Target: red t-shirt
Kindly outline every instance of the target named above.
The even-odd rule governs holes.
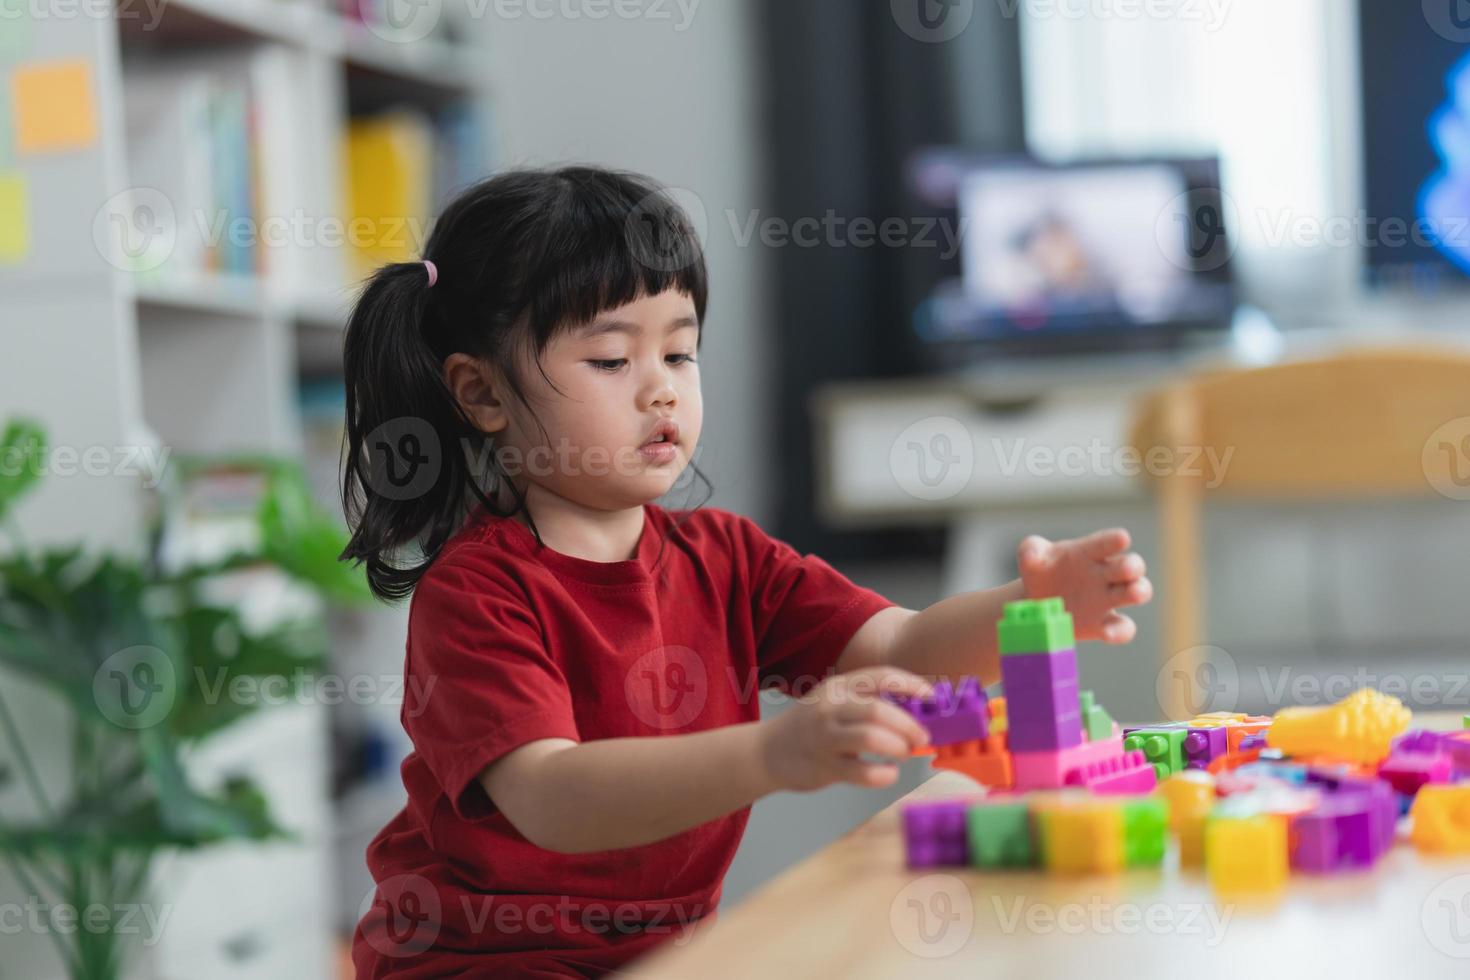
[[[801,555],[742,516],[711,508],[672,512],[648,504],[635,559],[601,564],[539,547],[529,530],[515,521],[480,513],[446,548],[418,584],[410,609],[403,722],[415,748],[401,766],[409,803],[370,845],[367,856],[378,890],[354,937],[353,955],[359,978],[508,975],[573,976],[601,974],[680,934],[716,909],[722,882],[748,820],[748,807],[654,844],[588,854],[561,854],[530,844],[492,804],[476,777],[490,762],[526,742],[551,736],[576,740],[682,734],[758,719],[761,688],[805,690],[831,673],[837,658],[858,627],[892,602],[851,582],[818,557]]]

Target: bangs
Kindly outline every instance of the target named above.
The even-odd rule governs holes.
[[[570,168],[559,171],[561,191],[541,219],[544,247],[529,265],[545,272],[527,282],[526,318],[538,352],[559,332],[587,323],[605,311],[672,289],[689,295],[702,326],[709,288],[702,244],[689,216],[666,189],[636,175]]]

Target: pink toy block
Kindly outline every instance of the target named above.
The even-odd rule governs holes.
[[[1447,755],[1424,752],[1395,751],[1380,767],[1378,773],[1380,779],[1389,783],[1397,792],[1412,797],[1424,785],[1430,783],[1446,783],[1450,781],[1453,771],[1452,759]]]
[[[1122,737],[1114,737],[1080,744],[1069,748],[1056,750],[1011,751],[1015,790],[1060,788],[1066,785],[1067,776],[1072,770],[1094,764],[1123,759]]]
[[[1149,763],[1141,751],[1129,751],[1119,756],[1081,765],[1073,769],[1065,775],[1066,785],[1083,787],[1096,794],[1150,793],[1158,783],[1155,767]]]

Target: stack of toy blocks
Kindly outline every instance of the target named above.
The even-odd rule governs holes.
[[[1009,788],[1012,784],[1010,755],[1006,749],[1004,699],[988,699],[977,678],[967,676],[955,687],[945,680],[936,684],[932,694],[926,697],[885,697],[909,713],[929,731],[933,754],[932,763],[935,767],[958,771],[991,788]]]
[[[1015,789],[1022,790],[1080,786],[1099,792],[1147,791],[1155,785],[1155,778],[1138,753],[1126,753],[1107,715],[1097,716],[1089,697],[1089,727],[1103,738],[1084,739],[1083,704],[1078,685],[1078,669],[1072,620],[1058,597],[1007,603],[997,629],[1003,682],[1007,704],[1008,729],[1007,738]]]

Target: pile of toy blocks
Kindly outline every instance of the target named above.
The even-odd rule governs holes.
[[[1045,868],[1056,872],[1107,873],[1162,863],[1168,835],[1176,839],[1181,867],[1203,867],[1219,892],[1269,892],[1282,886],[1291,872],[1327,873],[1373,866],[1394,843],[1401,814],[1412,817],[1411,839],[1421,850],[1470,854],[1470,716],[1461,732],[1407,731],[1411,715],[1398,700],[1371,690],[1359,691],[1333,706],[1285,709],[1270,717],[1212,711],[1184,722],[1120,730],[1089,692],[1079,690],[1073,622],[1058,598],[1008,603],[998,627],[1003,696],[988,697],[976,678],[938,684],[929,698],[893,699],[928,728],[934,766],[966,773],[989,791],[965,797],[908,803],[901,814],[910,867]]]

